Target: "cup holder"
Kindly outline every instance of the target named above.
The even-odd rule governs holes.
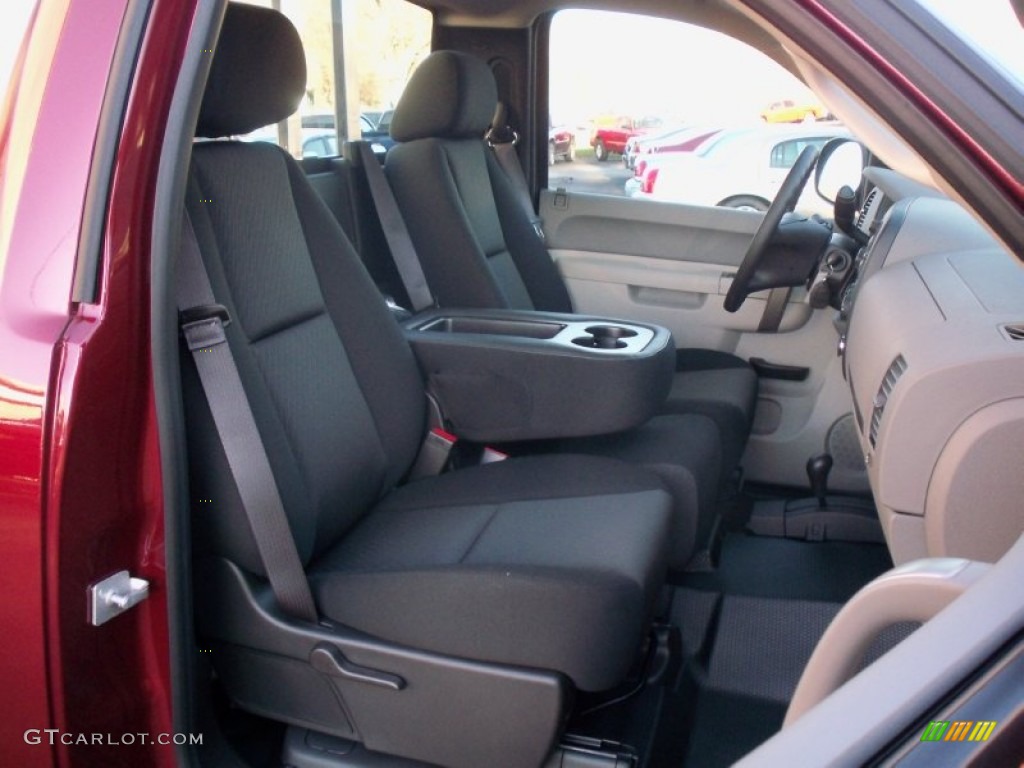
[[[637,332],[631,329],[619,326],[603,325],[596,325],[585,328],[585,332],[590,335],[578,337],[572,340],[575,345],[592,348],[609,350],[614,349],[624,349],[627,345],[624,339],[636,336]]]

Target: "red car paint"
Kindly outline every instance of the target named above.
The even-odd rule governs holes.
[[[0,625],[9,630],[0,675],[0,742],[5,765],[174,765],[174,747],[128,742],[124,735],[172,733],[162,494],[149,350],[149,254],[155,179],[164,126],[194,6],[187,2],[154,1],[134,72],[113,169],[95,300],[72,301],[83,216],[87,216],[89,179],[105,94],[128,0],[70,0],[65,3],[44,3],[30,27],[27,47],[3,115],[0,150],[2,181],[0,317],[0,531],[7,595],[0,609]],[[150,599],[98,628],[87,623],[87,586],[123,568],[150,581]],[[99,733],[110,743],[82,745]]]
[[[198,0],[152,0],[132,79],[107,201],[88,199],[89,181],[108,79],[129,0],[47,0],[33,22],[0,117],[0,555],[5,593],[0,609],[5,648],[0,665],[0,750],[5,766],[175,765],[173,747],[152,745],[114,746],[28,743],[24,732],[58,729],[66,735],[172,733],[162,493],[149,342],[150,242],[158,161],[172,92]],[[1024,208],[1023,186],[899,72],[816,0],[793,0],[857,50],[951,136],[1005,194]],[[86,622],[86,586],[122,568],[151,581],[150,599],[97,629]],[[105,203],[106,212],[96,298],[80,304],[72,300],[83,218]]]
[[[628,117],[620,117],[610,123],[600,123],[595,126],[590,138],[590,146],[597,150],[599,144],[603,149],[605,159],[609,153],[623,154],[630,138],[646,134],[660,127],[661,121],[654,118],[646,118],[638,121]]]

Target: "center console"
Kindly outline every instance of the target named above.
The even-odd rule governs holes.
[[[643,423],[658,411],[667,396],[675,366],[675,348],[670,332],[658,326],[576,315],[508,310],[437,310],[419,314],[405,322],[406,333],[431,392],[439,404],[447,424],[462,438],[482,442],[496,442],[586,436],[620,431]]]

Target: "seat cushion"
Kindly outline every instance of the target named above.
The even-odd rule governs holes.
[[[668,413],[700,414],[712,418],[719,430],[722,448],[723,481],[727,480],[733,469],[740,463],[753,420],[758,388],[757,374],[751,366],[736,356],[710,350],[687,349],[677,351],[677,372],[663,410]]]
[[[664,572],[672,502],[656,475],[604,458],[565,455],[522,458],[453,472],[408,484],[389,495],[344,540],[315,563],[309,576],[322,615],[380,638],[422,649],[461,657],[559,671],[584,690],[605,690],[622,681],[638,649]]]
[[[658,475],[673,498],[672,519],[669,536],[668,563],[670,568],[683,569],[696,550],[706,546],[716,513],[721,461],[721,441],[716,423],[707,416],[691,414],[664,414],[651,419],[640,427],[616,434],[559,441],[558,449],[613,458],[644,467]]]

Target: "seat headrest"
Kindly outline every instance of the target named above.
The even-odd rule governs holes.
[[[229,2],[212,63],[201,107],[196,134],[201,137],[214,138],[243,134],[287,118],[297,109],[305,93],[306,81],[305,55],[299,35],[292,23],[280,13],[269,9]]]
[[[492,71],[484,62],[470,55],[454,51],[437,51],[428,56],[414,72],[395,108],[390,130],[392,138],[401,143],[423,138],[482,138],[490,124],[497,102],[497,87]]]

